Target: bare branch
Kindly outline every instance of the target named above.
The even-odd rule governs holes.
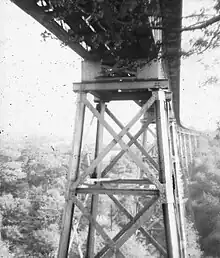
[[[200,30],[208,27],[209,26],[214,24],[220,21],[220,15],[216,15],[218,16],[215,16],[207,20],[202,22],[198,22],[192,25],[186,27],[180,28],[173,28],[170,30],[174,31],[179,32],[189,31]],[[160,30],[164,30],[167,28],[160,26],[151,26],[151,29]]]
[[[183,28],[180,30],[181,32],[186,31],[200,30],[208,27],[209,26],[214,24],[215,23],[220,21],[220,15],[216,15],[218,16],[215,16],[199,24],[201,25],[198,25],[198,23],[187,27]]]
[[[208,40],[207,44],[203,45],[205,44],[201,44],[199,43],[198,45],[198,40],[192,45],[194,46],[192,46],[196,54],[202,54],[207,50],[212,48],[212,49],[216,47],[218,45],[216,44],[219,40],[219,35],[220,25],[218,25],[216,29],[208,36]],[[202,41],[206,42],[207,40],[203,38],[202,37]]]
[[[192,15],[183,16],[182,18],[183,20],[186,19],[201,18],[201,17],[204,18],[212,17],[214,15],[210,15],[198,14],[190,14]]]
[[[206,50],[210,48],[216,36],[217,35],[213,35],[213,36],[207,45],[204,49],[196,53],[199,54],[203,54]]]

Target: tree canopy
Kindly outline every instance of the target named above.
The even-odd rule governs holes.
[[[179,28],[175,26],[172,28],[168,28],[165,26],[161,26],[157,19],[158,18],[163,18],[162,14],[155,14],[155,9],[154,5],[152,1],[149,7],[151,11],[148,15],[149,17],[154,16],[154,22],[151,22],[150,28],[163,31],[170,29],[174,32],[182,32],[180,33],[189,32],[199,32],[192,42],[190,51],[185,52],[183,51],[182,55],[189,55],[195,53],[202,53],[206,50],[215,48],[219,46],[220,28],[220,0],[209,0],[205,1],[199,0],[193,0],[196,6],[198,3],[198,8],[191,12],[187,11],[188,15],[184,15],[181,17],[183,26]],[[139,1],[134,0],[129,2],[126,6],[123,17],[127,17],[125,13],[129,11],[129,15],[131,15],[131,10],[136,12],[136,8],[139,3]],[[57,0],[45,1],[57,6],[64,7],[73,1]],[[164,14],[166,16],[175,17],[175,13],[173,14],[169,13],[168,15]],[[50,35],[46,32],[42,34],[45,38]],[[187,9],[187,1],[183,1],[185,9]],[[95,18],[96,13],[94,13],[93,20]],[[111,1],[107,1],[110,5],[111,5]],[[98,19],[98,15],[102,15],[98,13],[96,19]],[[105,1],[96,1],[101,3]],[[109,23],[111,22],[109,19]]]
[[[198,4],[199,8],[188,15],[183,17],[183,27],[180,29],[182,33],[187,32],[191,32],[192,38],[191,36],[190,47],[187,51],[182,53],[188,56],[192,54],[203,54],[206,50],[213,49],[219,47],[220,27],[220,0],[200,1],[198,0],[194,2]],[[185,4],[187,10],[187,0]],[[201,8],[202,4],[205,5]]]

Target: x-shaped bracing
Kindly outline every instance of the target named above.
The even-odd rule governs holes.
[[[130,220],[128,224],[124,226],[120,232],[112,239],[108,236],[96,220],[87,210],[83,205],[83,203],[76,197],[78,186],[84,182],[113,147],[118,143],[122,149],[102,172],[100,177],[105,177],[107,174],[120,158],[127,152],[128,154],[139,167],[144,171],[148,178],[158,189],[158,193],[162,194],[164,192],[164,188],[155,175],[158,174],[158,165],[148,153],[145,149],[137,140],[141,134],[145,131],[148,126],[152,121],[150,118],[143,124],[141,129],[133,137],[129,132],[129,130],[151,106],[156,101],[156,94],[153,93],[152,97],[145,103],[141,109],[126,126],[123,126],[119,120],[106,108],[106,112],[122,130],[118,135],[109,124],[85,97],[81,99],[85,105],[93,114],[108,132],[113,136],[113,140],[103,149],[83,174],[78,177],[71,185],[72,199],[75,204],[95,228],[102,237],[106,243],[106,246],[94,257],[108,257],[117,252],[117,257],[124,257],[124,256],[119,249],[135,232],[139,227],[141,233],[150,240],[150,241],[162,254],[166,255],[166,251],[142,226],[151,216],[153,212],[155,204],[159,197],[153,197],[149,203],[147,204],[133,217],[113,195],[107,194],[117,206]],[[146,158],[144,163],[135,153],[131,151],[130,146],[134,144]],[[121,139],[124,135],[128,136],[130,140],[127,144]]]
[[[153,93],[152,97],[145,103],[141,109],[125,127],[121,131],[119,134],[116,133],[109,123],[105,120],[103,118],[100,114],[86,98],[81,99],[83,102],[109,133],[113,136],[113,140],[101,151],[95,160],[91,163],[90,167],[86,169],[84,173],[73,182],[71,186],[72,190],[76,189],[78,185],[82,184],[86,180],[87,176],[91,174],[97,166],[109,152],[117,143],[121,146],[122,150],[116,157],[114,161],[113,159],[114,164],[109,166],[103,171],[102,176],[105,176],[121,156],[126,152],[130,157],[136,164],[141,169],[145,172],[149,180],[156,186],[160,193],[164,192],[164,188],[163,186],[156,177],[155,174],[158,173],[158,165],[143,147],[137,140],[137,139],[145,129],[144,127],[141,128],[134,138],[128,131],[151,106],[155,102],[156,98],[156,94]],[[142,161],[130,148],[131,144],[135,144],[144,156],[147,157],[147,163],[143,163]],[[130,139],[129,143],[127,144],[122,140],[122,136],[127,135]],[[152,173],[153,170],[156,173]],[[151,122],[149,122],[146,126]]]
[[[125,257],[119,249],[139,228],[141,232],[151,240],[153,244],[155,244],[158,249],[165,255],[166,253],[163,247],[141,226],[150,219],[154,211],[154,208],[157,202],[161,198],[153,197],[134,217],[117,201],[116,203],[120,209],[124,211],[125,214],[130,220],[114,238],[112,239],[109,237],[97,221],[83,205],[83,203],[75,196],[73,196],[72,199],[76,205],[83,214],[95,228],[105,241],[106,245],[96,254],[94,258],[98,258],[103,257],[107,258],[113,256],[111,255],[117,254],[117,257]],[[109,197],[115,202],[116,198],[112,196]]]

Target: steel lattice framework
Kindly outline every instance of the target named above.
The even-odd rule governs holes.
[[[156,87],[146,102],[142,104],[139,111],[125,127],[107,107],[105,101],[98,99],[96,94],[97,108],[86,98],[87,92],[82,90],[81,83],[73,88],[78,95],[77,110],[75,121],[76,126],[73,144],[72,164],[70,168],[67,200],[64,214],[59,257],[66,257],[68,252],[73,212],[76,206],[89,221],[88,227],[87,250],[86,257],[125,257],[119,248],[138,230],[164,257],[186,257],[185,215],[182,171],[186,172],[185,181],[189,180],[187,172],[192,161],[193,153],[196,147],[198,134],[180,128],[177,124],[172,112],[172,98],[170,92]],[[111,240],[97,220],[99,201],[99,194],[108,196],[130,221]],[[95,158],[88,168],[83,172],[79,173],[81,147],[82,143],[84,118],[85,108],[89,109],[97,119],[97,136],[95,154]],[[140,169],[141,173],[139,178],[121,178],[113,179],[107,175],[112,168],[124,154],[128,154]],[[124,207],[116,197],[121,195],[142,196],[146,201],[134,216]],[[152,231],[153,227],[159,220],[153,217],[158,207],[162,208],[161,212],[162,218],[159,223],[165,232],[166,242],[159,242]],[[155,145],[147,150],[146,141],[146,133],[150,124],[156,123],[156,132]],[[117,143],[122,149],[103,170],[102,163],[104,158]],[[104,128],[112,135],[113,139],[106,147],[102,149]],[[82,194],[91,196],[91,205],[89,209],[76,197]],[[97,233],[101,235],[105,244],[103,248],[96,252],[95,239]],[[134,135],[128,132],[131,128],[143,116],[141,129]],[[105,119],[106,114],[121,128],[121,132],[117,134],[112,127]],[[136,154],[132,149],[133,144],[140,151],[141,156]],[[129,142],[125,143],[122,138],[126,135],[130,138]],[[156,161],[152,155],[156,149]],[[138,140],[142,135],[142,145]],[[182,140],[189,145],[183,144]]]
[[[185,224],[186,211],[185,204],[189,196],[187,192],[191,166],[194,152],[197,147],[199,134],[181,127],[179,113],[180,59],[182,0],[23,0],[12,0],[15,4],[35,19],[83,58],[82,67],[82,83],[74,84],[73,90],[77,95],[77,101],[72,153],[69,168],[65,207],[63,217],[59,247],[58,258],[67,258],[75,237],[80,257],[92,258],[105,257],[126,257],[123,253],[123,246],[134,233],[140,235],[144,238],[146,249],[152,246],[159,257],[182,258],[187,256]],[[126,218],[127,222],[122,227],[112,238],[99,220],[100,199],[102,195],[109,199]],[[83,136],[86,109],[92,113],[97,120],[95,155],[93,160],[87,162],[87,166],[81,169]],[[115,101],[134,101],[139,107],[137,114],[125,125],[107,107],[108,102]],[[126,173],[112,177],[111,170],[125,154],[137,165],[140,173],[134,173],[133,178],[128,178]],[[136,207],[133,213],[120,202],[119,196],[131,196],[136,198]],[[104,167],[103,160],[117,143],[122,150]],[[87,219],[83,223],[87,235],[85,243],[81,243],[77,233],[82,221],[82,216]],[[103,145],[104,129],[114,138],[107,146]],[[141,127],[133,136],[129,130],[139,121],[143,122]],[[109,116],[121,130],[118,134],[105,117]],[[155,137],[154,145],[148,146],[147,139],[149,131]],[[87,98],[88,93],[93,95],[96,106]],[[100,236],[102,245],[98,247],[97,240]],[[80,247],[83,244],[87,247],[84,253]],[[150,128],[151,124],[155,126],[155,132]],[[81,216],[77,216],[77,209],[81,212]],[[124,136],[128,137],[128,141],[124,141]]]

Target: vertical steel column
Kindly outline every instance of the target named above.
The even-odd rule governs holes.
[[[189,150],[190,162],[189,166],[190,165],[189,167],[190,173],[191,176],[192,167],[193,159],[193,154],[192,141],[192,137],[189,133]]]
[[[179,149],[180,157],[181,163],[180,161],[181,165],[181,168],[185,167],[184,166],[184,158],[183,143],[183,136],[181,132],[180,130],[178,136],[179,134]]]
[[[185,169],[184,162],[185,164],[184,151],[184,141],[183,137],[184,137],[182,132],[181,131],[180,129],[179,134],[179,140],[180,156],[180,161],[181,161],[180,163],[181,167],[180,165],[182,176],[183,174],[182,178],[184,182],[184,191],[187,190],[188,184],[188,175],[189,174],[185,173]],[[185,193],[184,196],[185,198]]]
[[[195,135],[194,138],[194,144],[195,152],[197,150],[198,146],[198,136]]]
[[[168,125],[167,108],[165,96],[165,92],[159,89],[158,94],[158,98],[156,102],[156,118],[157,128],[158,150],[159,155],[160,175],[160,181],[165,185],[166,203],[162,205],[163,213],[164,217],[165,231],[167,246],[167,253],[169,258],[180,258],[180,251],[178,235],[176,218],[174,206],[174,197],[172,175],[172,166],[171,155],[169,146],[168,131]]]
[[[172,138],[173,145],[173,149],[175,174],[176,183],[175,181],[176,189],[177,205],[179,213],[180,230],[181,238],[181,242],[182,258],[186,258],[187,256],[187,245],[186,236],[185,231],[186,233],[185,224],[185,214],[184,209],[185,211],[184,204],[184,199],[183,201],[184,194],[183,183],[181,177],[181,173],[182,173],[180,165],[179,155],[178,148],[178,140],[177,129],[177,125],[174,119],[173,119],[171,123],[173,140]]]
[[[196,137],[196,135],[193,135],[193,150],[194,154],[197,148],[197,145],[196,140],[197,142]]]
[[[187,148],[186,139],[185,140],[186,135],[184,133],[184,145],[183,143],[184,147],[185,162],[186,166],[185,170],[186,174],[185,172],[186,177],[184,177],[185,179],[186,188],[185,188],[186,190],[186,194],[188,199],[188,203],[187,208],[192,221],[194,221],[194,214],[192,208],[192,202],[190,196],[189,187],[190,179],[190,175],[191,173],[189,172],[188,161],[187,150],[188,152]]]
[[[58,258],[67,258],[68,256],[70,238],[71,234],[72,224],[72,220],[74,209],[74,204],[71,197],[73,193],[72,187],[72,183],[78,179],[79,169],[81,153],[82,141],[84,124],[85,110],[85,106],[82,99],[86,97],[86,93],[78,93],[77,96],[76,110],[75,119],[73,139],[72,148],[72,154],[71,154],[69,166],[67,178],[68,180],[68,184],[66,193],[65,198],[65,204],[62,222],[61,234],[60,238],[58,254]]]
[[[188,163],[189,165],[188,160],[187,146],[186,135],[187,134],[183,133],[183,142],[184,156],[185,165],[185,169],[188,173]]]
[[[199,136],[197,136],[196,139],[196,147],[199,148]]]
[[[142,144],[146,151],[147,143],[147,130],[149,129],[146,128],[143,133],[142,136]],[[141,121],[144,123],[146,123],[147,119],[147,113],[144,114],[144,119]]]
[[[147,132],[148,128],[146,128],[143,133],[142,136],[142,145],[146,151],[147,149]],[[149,113],[145,112],[142,120],[141,121],[143,125],[144,127],[144,125],[147,121],[148,114]],[[140,178],[143,178],[144,174],[144,172],[141,168],[140,170]],[[142,155],[142,160],[145,161],[146,161],[145,158],[146,157]]]
[[[92,258],[95,256],[96,248],[95,243],[96,245],[96,231],[94,226],[90,222],[89,227],[87,242],[87,252],[86,257],[88,258]],[[101,124],[98,119],[97,124],[96,140],[95,153],[95,157],[96,159],[99,153],[102,148],[103,142],[103,136],[104,128],[102,124]],[[98,194],[94,194],[93,196],[92,194],[91,207],[91,215],[96,219],[98,211],[98,206],[99,196]],[[101,161],[98,166],[95,169],[91,177],[94,178],[100,178],[101,174],[102,166]],[[100,103],[96,105],[98,106],[96,108],[98,112],[100,112],[102,118],[104,118],[105,107],[105,103],[101,102]]]

